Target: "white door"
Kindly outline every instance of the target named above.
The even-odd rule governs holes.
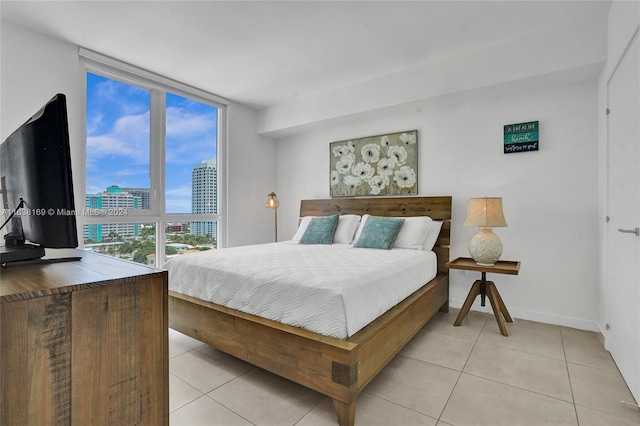
[[[608,217],[608,265],[606,289],[606,319],[608,331],[606,331],[606,344],[636,400],[640,402],[640,234],[640,157],[640,43],[637,31],[629,46],[608,83]]]

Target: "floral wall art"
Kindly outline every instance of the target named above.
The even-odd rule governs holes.
[[[375,136],[330,143],[330,197],[381,195],[417,194],[417,169],[418,153],[417,130]]]

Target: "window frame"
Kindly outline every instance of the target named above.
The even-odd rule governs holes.
[[[165,262],[165,232],[166,222],[217,221],[216,247],[221,248],[227,246],[227,195],[227,173],[228,101],[218,96],[85,49],[79,48],[82,66],[84,112],[83,129],[85,139],[82,145],[82,166],[76,168],[80,174],[80,178],[75,177],[82,195],[81,205],[76,201],[76,210],[84,209],[86,197],[86,131],[87,73],[92,73],[150,91],[150,155],[149,162],[150,184],[150,210],[129,210],[127,216],[97,216],[77,215],[80,249],[84,248],[84,225],[128,223],[155,223],[156,229],[155,241],[156,245],[155,267],[159,267]],[[218,111],[218,121],[216,153],[217,214],[166,213],[166,93],[174,94],[215,107]]]

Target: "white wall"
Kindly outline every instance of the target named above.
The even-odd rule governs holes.
[[[227,219],[229,228],[228,237],[228,246],[236,246],[274,241],[274,211],[265,207],[265,202],[268,194],[276,190],[276,170],[277,162],[275,141],[266,137],[257,136],[256,127],[256,112],[238,104],[232,103],[229,107],[229,124],[230,130],[228,152],[229,150],[228,183],[228,206]]]
[[[568,19],[565,27],[551,31],[543,31],[442,60],[428,61],[418,66],[348,86],[299,97],[261,110],[258,119],[258,130],[261,134],[279,138],[343,125],[365,115],[375,115],[381,110],[397,112],[410,103],[455,93],[500,85],[508,86],[512,83],[530,88],[543,87],[553,81],[575,81],[579,79],[596,79],[602,69],[606,56],[607,16],[598,14],[587,22],[573,23]]]
[[[0,47],[1,59],[0,66],[1,114],[0,127],[2,142],[57,93],[64,93],[67,98],[67,104],[70,140],[73,144],[80,140],[84,141],[83,131],[84,127],[83,76],[76,47],[53,40],[30,31],[26,31],[12,24],[2,21]],[[85,199],[77,181],[82,174],[73,169],[75,200]],[[72,146],[72,165],[84,161],[79,150]]]
[[[278,144],[278,191],[282,194],[279,225],[283,238],[290,238],[295,232],[300,199],[329,197],[329,142],[390,132],[415,129],[419,130],[419,195],[453,195],[451,257],[467,256],[467,240],[477,230],[462,226],[468,198],[478,196],[502,196],[508,227],[494,230],[502,239],[504,247],[503,259],[522,260],[520,276],[490,275],[498,287],[513,317],[597,330],[598,247],[597,228],[598,207],[597,196],[598,135],[597,118],[597,81],[592,81],[552,86],[544,90],[505,90],[501,87],[460,93],[410,105],[411,109],[400,115],[383,117],[374,121],[355,121],[350,124],[282,139]],[[502,151],[503,125],[534,120],[540,121],[540,151],[505,155]],[[477,274],[451,271],[451,301],[453,306],[460,306]],[[478,301],[472,309],[480,309]]]
[[[55,94],[60,92],[67,95],[69,127],[72,155],[76,204],[84,198],[84,148],[84,94],[85,74],[78,55],[78,47],[67,43],[44,36],[2,20],[1,31],[1,73],[0,88],[1,92],[0,128],[3,140],[24,122]],[[276,149],[275,142],[265,137],[256,136],[256,113],[249,109],[231,102],[228,109],[228,163],[226,169],[230,183],[226,202],[228,222],[227,237],[229,246],[273,241],[273,211],[265,208],[264,203],[267,194],[275,189],[276,179]]]

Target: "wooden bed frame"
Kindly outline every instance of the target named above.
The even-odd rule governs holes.
[[[340,426],[354,426],[357,396],[364,388],[438,310],[447,312],[449,304],[449,286],[448,271],[445,265],[449,258],[450,223],[452,199],[449,195],[441,197],[355,198],[301,201],[300,216],[342,214],[366,214],[397,217],[428,216],[444,222],[439,238],[434,249],[438,257],[438,273],[435,278],[351,337],[345,340],[336,339],[248,314],[216,304],[169,291],[169,327],[215,347],[220,350],[328,396],[332,399]]]

